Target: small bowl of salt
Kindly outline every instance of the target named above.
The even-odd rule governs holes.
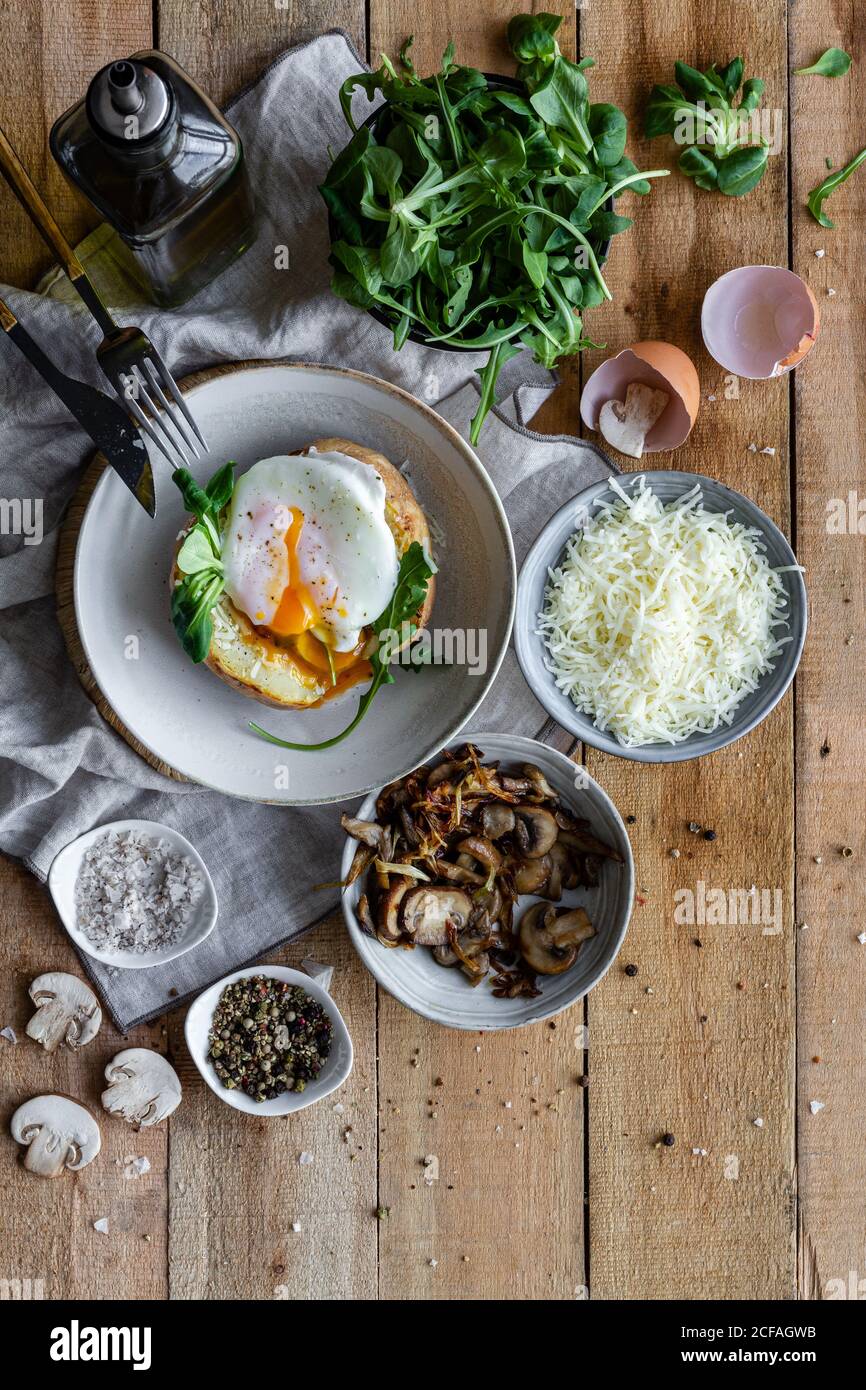
[[[161,823],[132,819],[110,823],[91,830],[64,848],[52,862],[47,884],[64,927],[76,945],[88,955],[104,964],[125,969],[138,969],[166,963],[200,944],[214,928],[218,911],[215,888],[205,863],[189,841],[177,831]]]

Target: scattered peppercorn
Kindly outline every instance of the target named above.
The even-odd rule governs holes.
[[[581,1087],[585,1089],[589,1086],[589,1077],[586,1075],[581,1075],[577,1080],[577,1084]]]
[[[849,846],[844,846],[841,850],[842,857],[848,859],[852,858],[854,853],[853,849]]]
[[[703,944],[701,940],[696,937],[693,941],[694,946],[698,948],[702,948]]]
[[[301,1092],[319,1073],[331,1051],[333,1026],[324,1008],[303,989],[272,977],[259,975],[241,978],[225,987],[215,1009],[208,1034],[208,1056],[224,1087],[241,1090],[259,1103],[288,1091]]]
[[[176,987],[171,987],[168,992],[169,996],[174,998],[178,996],[178,991]]]
[[[665,1132],[662,1137],[662,1142],[664,1146],[671,1147],[675,1145],[675,1136],[669,1132]]]
[[[632,814],[626,815],[626,823],[632,825],[636,823],[636,816]]]
[[[821,758],[825,758],[831,753],[831,748],[829,740],[825,740],[819,751]]]
[[[624,972],[627,976],[632,977],[636,976],[638,973],[638,965],[629,962],[624,968]]]
[[[699,1020],[701,1024],[706,1024],[708,1021],[708,1016],[704,1014],[700,1016],[700,1020]]]
[[[707,841],[713,841],[717,838],[715,830],[708,829],[703,831],[703,838]]]

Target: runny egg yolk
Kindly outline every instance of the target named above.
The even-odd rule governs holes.
[[[309,590],[301,579],[297,548],[304,522],[303,512],[297,508],[291,508],[291,521],[285,533],[284,540],[288,554],[289,582],[284,590],[277,610],[268,626],[276,634],[282,636],[296,636],[307,631],[322,620],[320,612]]]

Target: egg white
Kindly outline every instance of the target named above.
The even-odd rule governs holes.
[[[296,508],[304,517],[296,548],[299,576],[315,603],[320,617],[313,631],[335,651],[346,652],[356,649],[364,629],[383,613],[396,587],[399,564],[395,542],[385,518],[386,486],[371,467],[341,452],[311,453],[304,455],[277,456],[259,461],[237,480],[222,538],[226,591],[234,604],[257,626],[270,626],[289,583],[289,557],[284,538]]]

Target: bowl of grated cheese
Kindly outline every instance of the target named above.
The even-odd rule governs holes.
[[[784,535],[754,502],[713,479],[669,469],[609,477],[576,495],[551,518],[530,549],[520,574],[514,635],[517,656],[525,678],[548,714],[576,737],[605,752],[643,762],[676,762],[712,753],[747,734],[769,714],[791,684],[802,652],[807,626],[807,600],[802,571]]]

